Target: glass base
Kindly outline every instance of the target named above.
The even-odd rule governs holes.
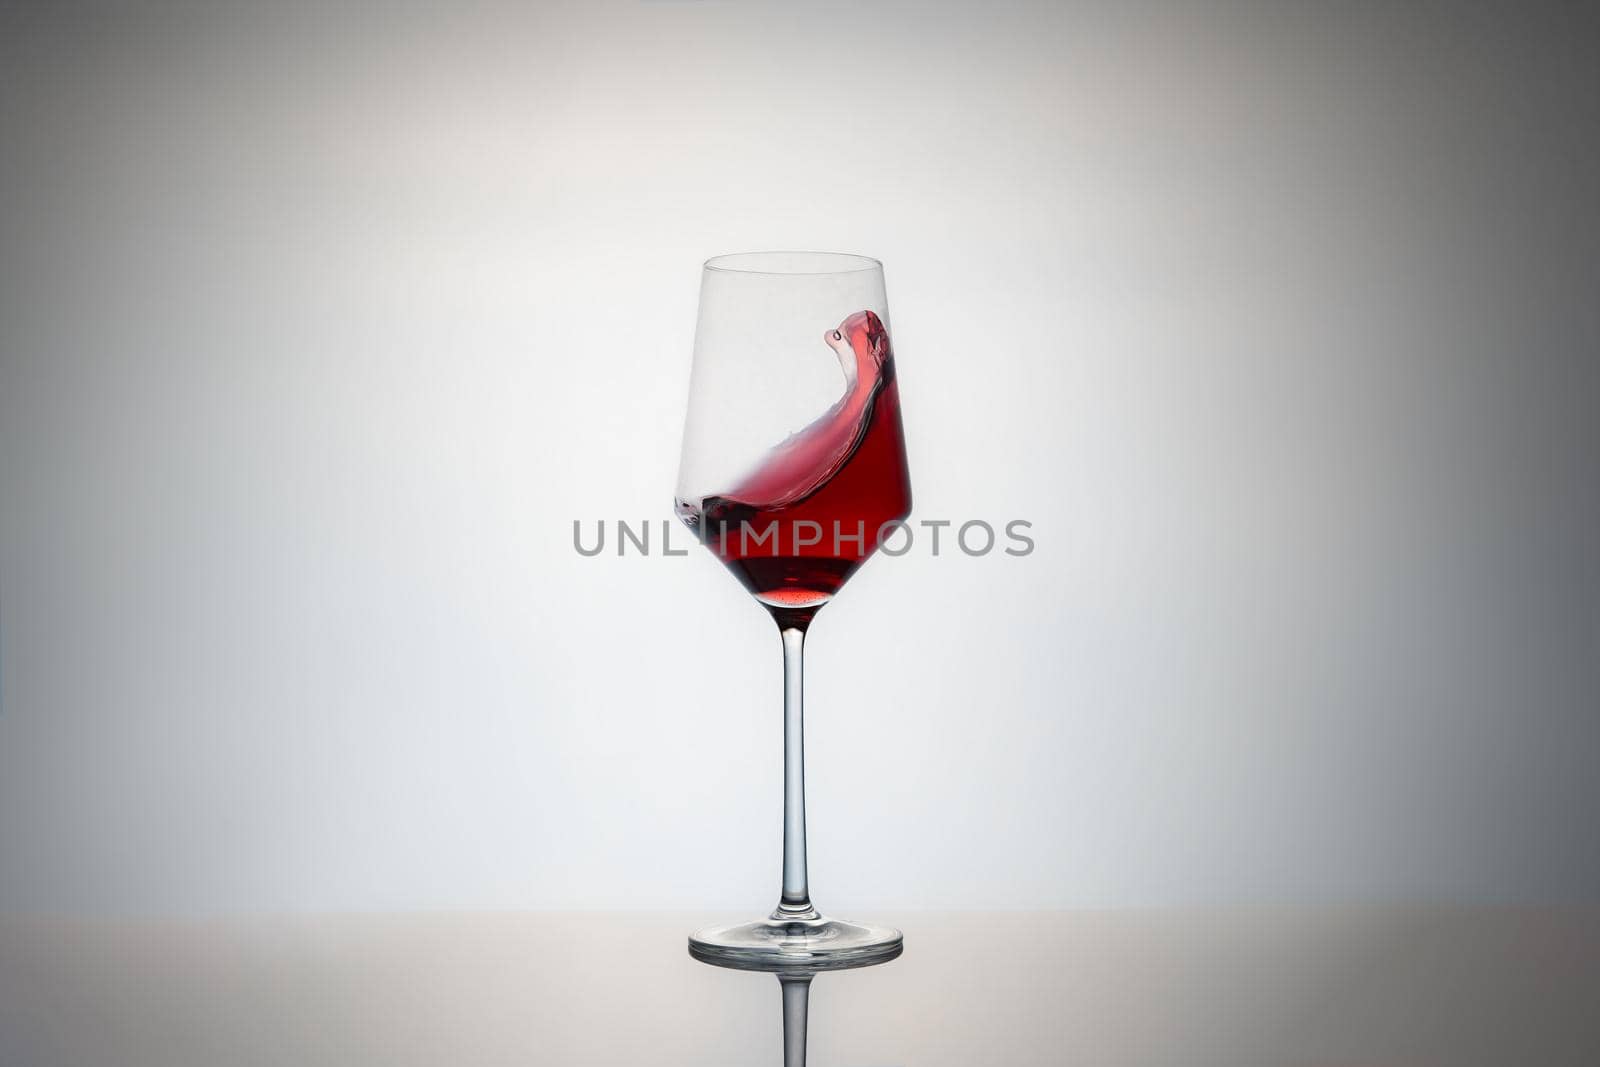
[[[821,916],[806,918],[780,918],[775,916],[764,920],[703,929],[689,936],[689,953],[702,961],[740,969],[782,971],[793,968],[807,970],[858,967],[893,959],[904,950],[901,931],[888,926],[831,919]]]

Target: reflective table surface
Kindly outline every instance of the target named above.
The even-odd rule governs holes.
[[[718,969],[688,956],[685,935],[718,915],[597,913],[457,914],[136,920],[0,919],[0,1063],[7,1067],[249,1065],[793,1064],[874,1066],[959,1064],[1384,1065],[1600,1065],[1600,909],[1504,910],[1375,907],[1334,910],[1245,910],[1197,912],[901,913],[869,916],[902,926],[906,949],[899,959],[864,969],[779,975]]]

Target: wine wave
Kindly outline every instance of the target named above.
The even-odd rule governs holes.
[[[851,314],[822,337],[838,358],[845,381],[845,392],[828,410],[767,453],[759,464],[727,490],[693,501],[677,501],[680,516],[764,604],[791,611],[813,611],[832,597],[861,563],[876,550],[883,525],[909,515],[911,505],[892,346],[881,318],[868,309]],[[813,542],[799,532],[809,526],[822,534]],[[771,529],[771,538],[750,537]]]

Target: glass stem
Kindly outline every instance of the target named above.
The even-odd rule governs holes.
[[[780,902],[772,917],[777,920],[807,920],[819,917],[809,898],[807,870],[803,734],[803,649],[806,627],[780,620],[784,659],[784,826],[782,890]]]
[[[805,1067],[807,1048],[807,1024],[809,991],[812,980],[812,975],[794,976],[779,974],[779,980],[781,988],[783,1023],[784,1067]]]

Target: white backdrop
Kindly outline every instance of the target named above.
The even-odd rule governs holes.
[[[711,558],[579,558],[571,522],[669,516],[701,259],[719,252],[791,246],[865,252],[885,261],[919,518],[1032,520],[1034,555],[875,559],[820,617],[808,649],[812,881],[828,909],[1390,899],[1593,899],[1600,891],[1600,483],[1599,86],[1595,28],[1569,16],[1366,6],[656,3],[488,6],[7,8],[0,41],[0,910],[137,911],[431,907],[763,907],[777,892],[780,796],[779,647],[769,622]]]

